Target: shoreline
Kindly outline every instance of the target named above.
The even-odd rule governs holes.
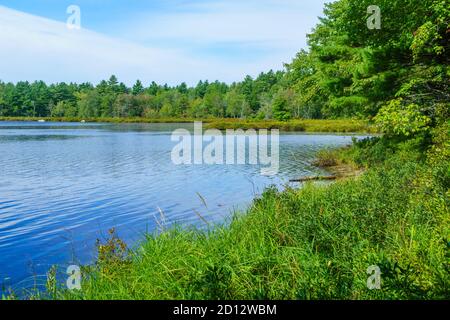
[[[287,132],[329,133],[371,134],[379,133],[376,127],[366,120],[345,119],[333,120],[317,120],[297,119],[284,122],[275,120],[264,120],[222,119],[208,118],[204,119],[182,118],[74,118],[20,117],[0,117],[0,122],[38,122],[59,123],[63,122],[72,123],[103,123],[126,124],[168,124],[179,123],[188,124],[196,122],[203,122],[205,125],[205,129],[216,129],[220,130],[235,129],[233,130],[241,129],[245,130],[254,129],[277,129]]]

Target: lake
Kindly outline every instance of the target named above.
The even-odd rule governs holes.
[[[13,122],[0,122],[0,288],[11,287],[14,291],[44,285],[46,272],[55,264],[62,273],[70,264],[86,264],[95,260],[95,239],[105,239],[108,230],[115,227],[121,239],[131,246],[136,245],[146,232],[154,232],[162,222],[167,227],[176,224],[186,226],[205,227],[198,213],[211,224],[224,222],[236,210],[243,209],[268,186],[275,185],[281,188],[288,183],[289,179],[324,173],[310,164],[319,149],[346,145],[352,143],[352,136],[292,133],[280,135],[280,171],[276,176],[262,176],[258,165],[174,165],[171,160],[171,151],[177,143],[170,140],[173,129],[184,128],[191,130],[193,126],[186,124],[104,124]]]

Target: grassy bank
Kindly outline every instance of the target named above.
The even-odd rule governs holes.
[[[192,118],[144,118],[140,117],[132,118],[92,118],[68,117],[0,117],[0,121],[17,121],[19,122],[44,120],[48,122],[72,122],[74,123],[84,121],[88,123],[190,123],[196,121],[201,121],[208,122],[208,119],[202,120],[196,120]]]
[[[369,167],[366,173],[358,178],[343,180],[327,186],[308,184],[301,189],[290,189],[280,192],[270,188],[252,206],[247,212],[236,214],[229,224],[206,231],[171,229],[157,235],[149,235],[136,250],[128,250],[113,232],[109,241],[99,245],[99,258],[95,265],[83,269],[84,277],[81,291],[68,292],[51,282],[48,298],[59,299],[448,299],[450,295],[450,217],[448,208],[449,168],[449,146],[446,134],[426,151],[420,149],[420,140],[391,144],[382,137],[360,143],[351,149],[321,157],[350,162],[359,167]],[[381,290],[367,289],[368,267],[374,265],[381,269]]]
[[[19,117],[0,117],[0,121],[33,121],[44,120],[50,122],[80,122],[84,120],[88,123],[157,123],[191,123],[195,121],[200,121],[204,122],[207,129],[217,129],[221,130],[230,129],[279,129],[283,131],[310,132],[329,132],[352,133],[376,133],[378,129],[366,120],[355,120],[351,119],[337,120],[292,120],[287,122],[271,120],[252,120],[230,119],[219,119],[213,118],[203,119],[181,118],[97,118],[90,119],[74,118],[41,118]]]
[[[213,128],[222,130],[229,129],[279,129],[283,131],[312,132],[324,132],[361,133],[376,133],[377,131],[376,127],[371,125],[368,120],[355,120],[351,119],[341,120],[291,120],[286,122],[269,120],[245,120],[224,119],[220,120],[212,120],[208,122],[207,128]]]

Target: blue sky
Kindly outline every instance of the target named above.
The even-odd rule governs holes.
[[[0,53],[0,79],[4,81],[34,80],[41,79],[48,82],[69,81],[83,82],[88,81],[95,83],[113,73],[118,75],[119,79],[131,85],[138,77],[146,83],[154,80],[161,83],[177,84],[183,81],[193,85],[200,79],[219,80],[227,82],[239,81],[247,74],[255,76],[260,72],[272,69],[282,69],[284,63],[289,62],[301,48],[306,46],[306,35],[317,22],[317,17],[322,15],[324,0],[147,0],[0,0],[0,39],[3,47]],[[68,16],[66,12],[68,5],[78,5],[81,10],[81,30],[68,30],[66,26]]]

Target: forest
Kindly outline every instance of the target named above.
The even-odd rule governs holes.
[[[449,101],[448,75],[448,40],[449,36],[448,21],[448,1],[427,0],[423,1],[377,1],[382,11],[382,28],[371,30],[366,26],[366,11],[371,1],[339,1],[326,5],[323,17],[308,37],[308,49],[300,51],[292,61],[285,65],[285,70],[264,72],[254,79],[248,75],[243,81],[230,84],[219,82],[200,81],[195,87],[188,87],[185,82],[173,87],[152,82],[146,85],[139,79],[130,89],[113,75],[95,86],[90,83],[76,84],[57,83],[48,85],[42,81],[10,83],[0,82],[0,117],[71,117],[88,118],[133,117],[155,118],[162,117],[269,119],[285,121],[293,118],[314,119],[362,118],[371,119],[378,114],[387,115],[398,109],[410,116],[418,115],[417,121],[432,121],[441,105]]]

